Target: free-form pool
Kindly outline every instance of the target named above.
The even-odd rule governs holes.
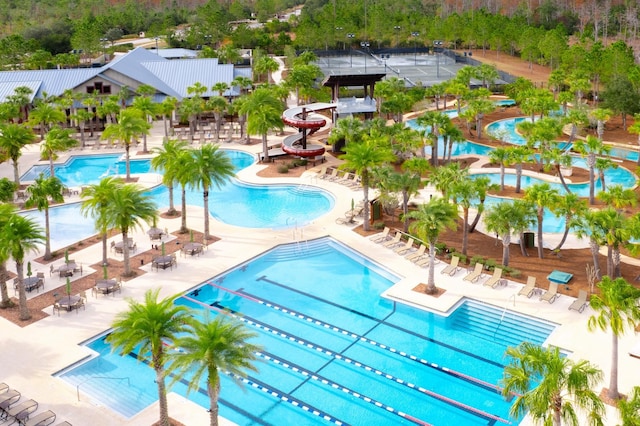
[[[526,340],[542,344],[555,325],[467,299],[450,316],[441,316],[382,299],[378,295],[400,278],[331,239],[324,239],[280,246],[251,261],[212,279],[185,293],[176,303],[191,307],[201,316],[205,310],[215,315],[224,310],[233,314],[259,336],[254,341],[265,349],[259,353],[258,373],[250,373],[244,392],[236,387],[231,378],[223,376],[220,400],[221,415],[240,425],[299,424],[384,424],[481,425],[520,421],[509,417],[510,403],[500,396],[495,387],[502,376],[505,349]],[[124,357],[112,353],[103,335],[86,345],[99,356],[62,372],[59,376],[74,386],[81,384],[81,393],[129,418],[156,399],[153,369],[137,360],[139,353]],[[202,389],[188,396],[208,409],[208,399]],[[185,395],[185,384],[179,383],[171,390]]]

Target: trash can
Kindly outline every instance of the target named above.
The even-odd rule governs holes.
[[[525,232],[523,233],[524,243],[526,248],[531,248],[535,247],[535,234],[532,232]]]

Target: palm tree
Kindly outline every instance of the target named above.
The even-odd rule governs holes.
[[[627,399],[620,399],[618,402],[618,407],[621,419],[623,422],[623,426],[640,426],[640,386],[635,386]]]
[[[178,152],[175,160],[175,164],[171,169],[176,173],[175,175],[176,181],[181,185],[181,227],[179,232],[183,234],[189,232],[187,225],[187,216],[186,211],[187,207],[186,200],[186,189],[192,180],[191,169],[193,162],[192,152],[186,149]]]
[[[174,139],[169,139],[160,147],[152,149],[156,155],[151,159],[151,164],[153,168],[163,174],[162,181],[164,185],[168,188],[169,194],[169,208],[167,214],[172,216],[176,214],[174,203],[174,184],[176,181],[176,175],[181,171],[177,169],[177,161],[181,152],[186,151],[188,143]]]
[[[262,136],[263,160],[265,162],[269,161],[267,138],[267,133],[271,130],[282,130],[284,126],[281,117],[284,108],[282,102],[274,95],[273,91],[266,88],[258,88],[253,93],[248,96],[246,101],[241,106],[240,113],[248,115],[247,134],[258,134]]]
[[[572,225],[578,238],[589,237],[589,246],[591,253],[597,279],[601,279],[601,270],[599,262],[599,250],[601,245],[605,244],[605,239],[606,231],[602,225],[602,221],[599,213],[595,210],[591,210],[587,209],[583,214],[577,217],[572,221]]]
[[[555,204],[556,205],[551,206],[551,210],[556,217],[564,217],[565,221],[565,229],[561,240],[553,250],[553,251],[557,251],[561,249],[567,238],[570,230],[574,222],[574,218],[582,216],[587,209],[587,205],[586,201],[581,199],[577,194],[570,193],[560,197]]]
[[[151,129],[151,123],[154,117],[159,111],[159,105],[152,101],[151,97],[145,96],[141,96],[134,98],[132,103],[132,107],[142,112],[143,116],[148,124]],[[147,136],[148,132],[142,132],[143,140],[143,153],[147,153]]]
[[[463,227],[462,246],[461,253],[467,256],[469,227],[469,210],[475,203],[478,198],[478,190],[474,180],[470,178],[468,178],[454,183],[451,189],[451,195],[457,205],[462,207],[463,212],[462,223]]]
[[[427,111],[416,119],[417,124],[425,128],[424,132],[428,139],[432,140],[431,147],[432,145],[431,162],[433,166],[438,166],[438,139],[441,133],[440,129],[450,123],[451,120],[449,116],[442,112],[438,111]]]
[[[637,196],[634,190],[630,188],[625,188],[621,185],[617,184],[618,185],[612,185],[598,194],[597,198],[609,206],[614,207],[617,211],[622,212],[624,208],[635,207],[637,203]]]
[[[351,143],[360,142],[365,133],[362,121],[356,118],[350,117],[338,119],[331,131],[331,133],[326,141],[335,146],[333,151],[341,151],[343,147]],[[343,141],[343,144],[339,143]]]
[[[188,331],[191,320],[191,315],[187,307],[173,304],[177,296],[158,300],[160,289],[146,291],[144,303],[138,302],[132,299],[128,299],[129,309],[118,314],[112,325],[114,331],[107,337],[107,341],[113,345],[114,350],[118,350],[123,355],[128,355],[133,352],[137,352],[139,359],[151,355],[150,363],[156,374],[155,380],[158,390],[160,417],[159,426],[170,426],[166,394],[165,377],[166,347],[173,345],[179,335]]]
[[[146,120],[143,113],[139,110],[134,108],[128,108],[120,112],[118,123],[111,124],[107,125],[102,135],[102,139],[113,140],[120,140],[124,145],[125,150],[126,172],[126,180],[130,181],[130,148],[136,136],[148,133],[151,126]]]
[[[41,146],[41,158],[49,160],[50,176],[55,176],[55,171],[53,163],[58,157],[57,152],[65,151],[75,146],[79,143],[70,136],[70,129],[66,129],[56,126],[48,131]]]
[[[500,187],[496,184],[492,184],[491,179],[487,176],[479,176],[474,178],[474,182],[475,190],[477,194],[478,200],[476,208],[477,210],[476,215],[473,221],[469,227],[469,233],[473,233],[485,209],[485,203],[488,191],[492,190],[496,190]]]
[[[44,260],[48,260],[52,257],[50,245],[50,235],[49,212],[50,202],[57,203],[61,203],[65,201],[62,193],[64,185],[56,176],[46,177],[41,173],[35,180],[33,184],[29,186],[26,190],[28,197],[25,202],[25,208],[31,208],[35,207],[38,211],[44,211],[45,223],[45,247]]]
[[[29,320],[31,316],[27,305],[26,292],[24,284],[24,262],[26,254],[31,251],[36,251],[40,243],[41,245],[44,239],[43,231],[33,219],[18,214],[14,214],[7,218],[0,234],[0,258],[5,258],[12,257],[15,263],[18,282],[19,298],[19,319],[23,321]]]
[[[558,347],[544,348],[529,342],[525,342],[517,347],[509,347],[506,352],[511,362],[505,367],[502,382],[504,386],[502,392],[505,397],[516,396],[510,411],[513,417],[520,417],[528,411],[534,421],[541,421],[546,425],[561,426],[563,422],[575,426],[579,424],[575,409],[585,410],[589,418],[589,424],[603,425],[604,405],[597,393],[592,390],[602,379],[602,372],[585,360],[575,362],[561,354]]]
[[[40,102],[29,114],[29,124],[32,126],[39,125],[40,137],[42,140],[49,129],[49,125],[56,123],[61,123],[66,120],[66,116],[64,112],[52,104],[44,102]]]
[[[426,294],[435,294],[437,291],[434,273],[435,267],[436,244],[440,234],[448,229],[455,229],[458,217],[458,211],[456,206],[439,197],[434,197],[427,203],[421,204],[418,209],[409,213],[409,217],[416,220],[410,226],[410,231],[423,241],[427,242],[429,246],[429,255],[430,259]]]
[[[505,147],[497,147],[489,152],[489,159],[492,164],[498,164],[500,167],[500,190],[504,192],[505,186],[505,167],[509,162],[511,158],[511,153],[509,148]]]
[[[161,114],[162,114],[165,138],[168,138],[169,134],[169,127],[172,127],[172,116],[177,106],[178,100],[174,97],[166,97],[159,105],[159,109]],[[168,124],[167,121],[167,117],[169,117]]]
[[[573,145],[573,149],[584,157],[585,157],[589,172],[589,204],[592,205],[595,203],[595,171],[597,156],[607,154],[611,148],[602,142],[602,140],[590,135],[588,135],[585,140],[578,140]]]
[[[194,187],[203,191],[204,213],[204,239],[210,239],[209,226],[209,189],[213,186],[219,188],[231,177],[235,174],[234,167],[228,155],[216,145],[206,144],[197,149],[191,151],[192,157],[192,162],[187,172],[189,175],[189,181]]]
[[[74,113],[70,118],[77,121],[80,131],[81,147],[84,148],[85,146],[85,135],[86,123],[91,121],[94,115],[93,113],[85,109],[78,109],[75,115]]]
[[[534,221],[535,214],[530,203],[520,200],[515,200],[512,202],[503,202],[492,205],[486,212],[484,220],[486,228],[490,232],[494,232],[501,238],[503,249],[502,265],[509,266],[511,235],[513,233],[522,234]],[[521,243],[522,248],[522,238],[520,238]]]
[[[120,187],[122,183],[119,179],[112,177],[105,177],[96,184],[89,185],[84,188],[81,194],[82,201],[81,206],[81,213],[86,217],[90,216],[94,218],[96,228],[102,236],[102,265],[108,265],[108,259],[107,242],[108,232],[114,225],[108,222],[110,218],[106,215],[106,209],[113,195]]]
[[[9,297],[6,284],[6,280],[8,276],[7,269],[7,262],[10,257],[9,253],[0,247],[0,310],[14,306],[13,303]],[[16,208],[12,204],[4,203],[0,203],[0,242],[1,240],[1,236],[4,234],[3,230],[9,218],[16,214]]]
[[[210,401],[210,426],[218,426],[218,401],[220,393],[220,372],[222,371],[234,378],[245,377],[245,370],[257,371],[256,367],[251,363],[257,359],[255,352],[262,350],[259,346],[248,343],[258,335],[248,331],[243,324],[235,320],[227,320],[222,314],[211,321],[206,311],[204,322],[193,321],[193,331],[177,340],[176,345],[182,349],[171,357],[171,362],[170,372],[178,372],[169,385],[181,380],[184,375],[188,374],[190,378],[188,391],[199,389],[202,379],[206,380],[208,394]],[[240,385],[240,380],[234,380]]]
[[[124,276],[132,276],[130,264],[129,253],[128,235],[130,230],[142,226],[142,222],[150,224],[157,219],[157,207],[151,196],[147,194],[143,188],[135,184],[124,184],[114,188],[104,209],[104,223],[111,225],[121,231],[123,244],[123,252]]]
[[[613,279],[605,275],[597,286],[600,290],[600,294],[591,295],[590,305],[597,313],[588,319],[588,328],[592,331],[597,328],[605,332],[610,330],[612,339],[611,368],[608,396],[613,399],[619,399],[618,384],[618,338],[623,335],[627,329],[634,330],[640,319],[640,306],[636,303],[640,297],[640,290],[631,285],[623,278]]]
[[[347,170],[351,170],[360,175],[363,189],[364,216],[365,218],[363,225],[364,231],[369,231],[370,227],[369,219],[369,190],[371,182],[371,173],[373,169],[381,166],[385,163],[393,161],[395,157],[383,137],[379,139],[369,137],[365,137],[363,142],[355,143],[345,146],[346,153],[340,157],[344,162],[340,167]]]
[[[35,137],[31,129],[21,125],[12,123],[8,123],[0,126],[0,151],[3,151],[4,155],[12,160],[14,172],[14,182],[18,185],[20,184],[20,180],[18,162],[22,154],[22,148],[34,141]]]
[[[537,245],[538,249],[538,255],[541,260],[544,256],[543,227],[544,209],[554,206],[558,201],[560,197],[558,193],[557,189],[552,189],[548,183],[536,183],[528,188],[525,193],[524,199],[534,204],[537,211],[537,231],[538,241]]]
[[[226,110],[228,106],[227,100],[220,96],[216,96],[209,99],[206,104],[208,110],[213,111],[214,115],[215,125],[215,140],[218,141],[220,137],[220,131],[223,119],[223,115]]]
[[[274,58],[267,56],[263,56],[258,59],[254,65],[254,69],[257,73],[262,74],[267,74],[267,83],[271,84],[273,81],[272,77],[272,73],[279,69],[279,64]]]

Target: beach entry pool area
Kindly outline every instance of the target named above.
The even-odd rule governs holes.
[[[184,293],[175,303],[191,307],[201,317],[206,310],[214,316],[224,312],[235,317],[258,336],[253,342],[262,346],[257,365],[259,372],[248,374],[243,392],[226,374],[221,378],[220,415],[240,425],[348,425],[464,425],[517,424],[520,420],[509,417],[510,402],[502,397],[496,388],[504,367],[506,348],[527,340],[541,345],[556,325],[472,300],[463,300],[449,316],[442,316],[381,298],[380,294],[401,278],[329,237],[315,240],[281,245]],[[105,339],[107,332],[84,344],[95,356],[56,374],[79,391],[82,399],[88,398],[129,418],[156,400],[155,374],[143,356],[133,353],[123,356],[112,353]],[[189,394],[189,398],[207,409],[209,403],[202,383],[200,390]],[[189,378],[185,377],[171,391],[184,395]]]

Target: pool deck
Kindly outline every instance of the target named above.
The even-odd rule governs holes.
[[[563,295],[552,304],[540,301],[538,296],[528,298],[516,295],[523,285],[511,281],[494,289],[482,286],[483,278],[476,285],[462,280],[466,270],[461,270],[453,278],[439,273],[446,264],[441,262],[435,266],[436,285],[446,290],[438,299],[412,291],[417,284],[426,282],[427,270],[351,231],[351,226],[336,224],[335,220],[351,207],[352,199],[359,200],[363,195],[340,184],[318,179],[316,173],[322,166],[312,167],[299,178],[286,177],[265,179],[255,175],[263,166],[256,164],[240,172],[240,179],[255,183],[289,183],[319,186],[332,192],[336,198],[334,210],[305,226],[288,229],[249,229],[236,227],[211,219],[211,233],[220,238],[198,257],[179,258],[177,270],[150,271],[150,264],[143,267],[146,273],[126,283],[121,294],[111,297],[89,297],[85,311],[71,312],[49,317],[23,328],[0,318],[0,333],[3,345],[0,354],[0,380],[19,390],[25,398],[32,398],[40,403],[40,411],[49,409],[57,413],[59,421],[66,420],[75,425],[83,425],[90,419],[93,426],[122,425],[147,425],[156,421],[158,416],[156,403],[131,419],[125,419],[81,394],[80,401],[74,388],[51,375],[88,356],[90,352],[78,344],[99,334],[109,327],[116,313],[126,309],[126,298],[141,299],[148,289],[160,287],[162,297],[181,293],[208,279],[255,257],[277,245],[327,236],[331,236],[402,277],[400,281],[383,294],[390,299],[447,314],[465,297],[474,298],[497,307],[535,316],[559,325],[548,340],[548,344],[558,346],[577,359],[587,359],[600,366],[605,376],[602,386],[607,386],[609,374],[611,337],[603,332],[588,333],[586,323],[592,312],[588,306],[583,313],[567,310],[574,298]],[[629,351],[638,344],[639,336],[629,333],[619,340],[619,390],[627,394],[637,382],[634,374],[626,374],[640,369],[640,359],[629,356]],[[187,425],[208,424],[208,413],[205,409],[175,394],[169,394],[169,415]],[[86,265],[101,259],[101,246],[96,244],[73,254],[76,259]],[[39,146],[32,145],[19,161],[23,172],[39,159]],[[189,207],[189,226],[201,231],[203,209]],[[142,229],[132,235],[140,251],[151,250],[151,242]],[[261,144],[251,146],[222,142],[221,146],[257,153],[261,151]],[[150,149],[161,144],[161,123],[156,123],[153,135],[147,140]],[[176,231],[180,225],[180,219],[160,219],[158,227]],[[607,424],[615,424],[618,420],[615,408],[607,407]],[[157,175],[148,175],[138,182],[144,185],[156,185],[159,179]],[[0,166],[0,176],[12,176],[12,165],[5,163]],[[34,271],[46,271],[49,267],[32,262]],[[58,278],[47,276],[47,288],[51,289],[50,280],[57,283]],[[327,156],[329,161],[324,166],[337,162],[332,156]],[[428,199],[429,189],[419,196]],[[526,417],[522,425],[533,424]],[[87,149],[83,153],[98,153]]]

